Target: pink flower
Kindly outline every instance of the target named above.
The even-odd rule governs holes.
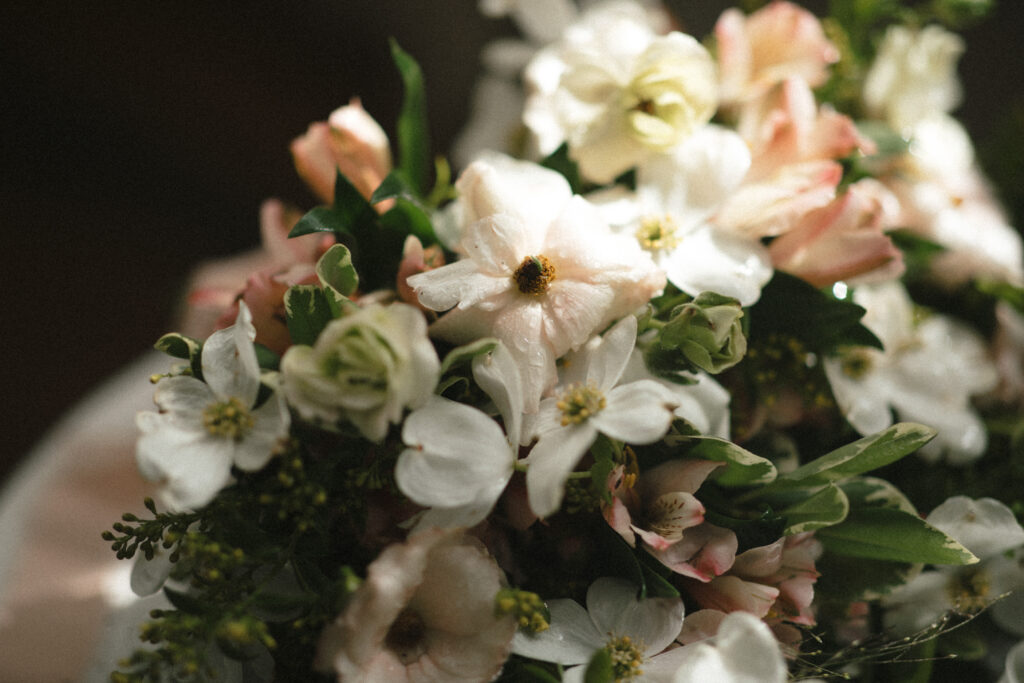
[[[182,333],[202,339],[214,331],[232,324],[237,313],[237,302],[242,299],[249,305],[257,331],[256,341],[278,351],[284,351],[291,339],[281,335],[284,291],[291,285],[307,282],[314,277],[313,267],[321,255],[335,241],[331,235],[314,234],[288,239],[289,233],[301,216],[300,212],[274,200],[266,200],[261,207],[261,249],[201,266],[193,276],[189,288],[188,303],[189,309],[181,326]]]
[[[779,640],[794,645],[799,642],[800,634],[789,624],[814,625],[815,619],[811,606],[814,595],[813,587],[819,574],[814,565],[822,550],[821,544],[813,538],[812,532],[785,537],[769,545],[750,549],[738,555],[729,572],[706,583],[690,580],[685,581],[685,588],[703,609],[687,618],[693,622],[685,625],[680,637],[683,643],[695,642],[717,627],[718,618],[711,611],[726,613],[737,611],[749,612],[769,623]]]
[[[398,268],[396,279],[396,290],[401,300],[427,311],[419,302],[414,290],[408,285],[407,280],[410,276],[425,272],[444,265],[445,261],[443,252],[439,245],[432,245],[425,249],[419,239],[413,235],[409,235],[403,246],[403,256]]]
[[[730,9],[723,13],[715,27],[720,71],[720,97],[723,105],[741,104],[760,97],[777,84],[791,77],[801,78],[814,87],[822,85],[828,77],[828,66],[839,59],[838,50],[826,38],[820,22],[813,14],[791,3],[776,1],[746,18],[739,10]]]
[[[844,194],[823,208],[810,212],[789,231],[774,241],[769,249],[775,267],[798,276],[820,288],[849,278],[891,279],[900,276],[904,269],[902,253],[883,231],[895,226],[895,215],[898,211],[898,203],[895,197],[876,181],[866,179],[851,185]]]
[[[367,200],[392,168],[389,142],[386,134],[376,121],[364,110],[358,98],[353,98],[348,105],[336,109],[326,122],[312,122],[305,134],[295,139],[290,146],[297,172],[325,203],[333,202],[336,175],[339,170]]]
[[[728,570],[734,560],[737,543],[736,534],[704,522],[704,507],[694,495],[709,474],[724,463],[701,460],[677,460],[664,463],[644,473],[637,482],[635,474],[627,474],[623,467],[616,468],[609,478],[609,487],[613,494],[613,503],[604,507],[603,513],[610,526],[633,547],[637,535],[652,554],[675,572],[702,581],[707,581]]]
[[[337,672],[339,681],[357,681],[361,683],[456,682],[486,681],[498,675],[509,653],[516,624],[512,616],[494,616],[494,598],[505,580],[499,567],[478,542],[457,532],[433,529],[410,537],[405,543],[388,547],[370,564],[365,582],[352,595],[344,612],[322,634],[315,664],[321,670]]]

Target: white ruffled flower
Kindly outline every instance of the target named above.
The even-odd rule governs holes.
[[[773,272],[767,250],[756,237],[746,237],[715,225],[711,218],[742,182],[750,166],[750,151],[737,133],[711,125],[702,128],[670,154],[649,158],[638,167],[635,195],[619,187],[598,193],[591,198],[604,212],[610,223],[620,232],[633,236],[666,273],[668,280],[683,291],[694,296],[709,291],[736,298],[745,306],[754,305]]]
[[[964,496],[948,498],[925,518],[928,524],[944,532],[973,553],[981,562],[961,567],[943,567],[922,573],[884,599],[886,626],[899,635],[909,635],[927,628],[949,610],[971,614],[985,608],[1006,593],[1024,589],[1024,571],[1018,558],[1008,558],[1003,554],[1024,544],[1024,531],[1007,505],[991,498],[971,499]],[[994,603],[991,612],[998,622],[1007,624],[1018,633],[1024,632],[1019,602],[1013,603],[1007,599]]]
[[[321,333],[313,346],[295,345],[286,352],[281,362],[282,386],[290,404],[305,418],[333,424],[347,418],[369,440],[382,441],[390,424],[400,422],[405,408],[422,406],[432,394],[439,376],[440,362],[427,334],[427,326],[422,313],[412,306],[397,303],[386,307],[373,305],[332,321]]]
[[[678,403],[674,394],[663,385],[650,379],[643,379],[623,384],[620,380],[633,352],[636,340],[637,322],[635,317],[627,316],[601,338],[596,338],[569,360],[563,380],[552,396],[543,400],[536,415],[526,431],[524,440],[536,435],[540,438],[529,454],[526,479],[530,508],[541,518],[558,511],[569,475],[600,433],[624,442],[636,444],[652,443],[665,435],[671,423]]]
[[[204,381],[188,376],[175,376],[160,381],[153,397],[160,413],[144,412],[137,414],[137,424],[142,433],[137,445],[137,459],[142,474],[149,479],[164,481],[163,495],[169,507],[176,509],[195,509],[205,505],[230,481],[232,466],[247,471],[259,470],[267,463],[279,441],[288,435],[289,414],[280,393],[275,391],[259,408],[255,406],[260,386],[260,373],[253,344],[255,333],[248,307],[241,301],[234,326],[217,331],[206,340],[202,351],[201,362]]]
[[[519,446],[522,411],[522,387],[515,361],[505,347],[501,344],[490,353],[479,356],[473,360],[473,373],[478,383],[491,397],[503,417],[505,432],[493,419],[477,408],[436,396],[424,407],[412,412],[403,423],[402,438],[407,447],[400,455],[396,464],[395,477],[398,488],[414,502],[429,508],[417,521],[416,529],[431,527],[472,527],[488,515],[512,476]]]
[[[366,579],[347,602],[345,610],[322,634],[315,663],[317,669],[337,672],[339,681],[446,683],[473,683],[496,678],[508,656],[516,623],[511,616],[495,616],[494,598],[504,584],[503,572],[479,542],[456,532],[434,529],[410,536],[406,543],[389,546],[369,565]]]
[[[883,343],[884,351],[860,346],[847,349],[838,356],[826,359],[824,367],[839,407],[852,426],[865,436],[876,433],[892,425],[891,409],[895,409],[902,420],[929,424],[939,430],[936,438],[921,453],[931,458],[945,451],[949,462],[960,465],[974,459],[984,452],[987,442],[986,430],[970,403],[971,396],[994,388],[998,378],[981,338],[967,327],[945,316],[934,313],[917,322],[913,304],[902,285],[889,282],[861,287],[854,292],[854,301],[867,309],[863,322]]]
[[[876,58],[865,78],[863,96],[866,105],[872,113],[885,119],[897,130],[906,131],[931,115],[950,112],[960,102],[962,89],[956,72],[957,62],[964,49],[963,39],[933,23],[918,31],[899,24],[889,27],[878,50]]]
[[[518,631],[513,639],[513,652],[522,656],[572,667],[565,672],[563,681],[582,681],[586,667],[581,665],[588,663],[598,650],[607,649],[612,659],[616,680],[644,681],[671,681],[682,647],[659,655],[677,637],[683,621],[684,607],[679,598],[655,598],[637,599],[637,586],[622,579],[606,577],[597,580],[588,588],[586,609],[571,599],[549,600],[550,628],[533,635]]]
[[[572,192],[563,176],[534,164],[496,156],[472,163],[456,183],[460,193],[458,220],[464,226],[459,243],[464,259],[407,279],[423,306],[446,313],[431,327],[431,334],[459,345],[490,335],[501,340],[515,358],[522,374],[525,412],[535,412],[542,393],[557,382],[555,359],[585,343],[596,331],[643,305],[664,287],[664,275],[633,239],[612,234],[595,207]]]
[[[578,163],[582,176],[599,183],[606,183],[652,154],[666,152],[682,142],[713,116],[717,103],[717,83],[714,62],[708,53],[693,37],[677,32],[657,36],[648,16],[640,6],[627,3],[604,3],[585,13],[582,18],[565,32],[561,41],[539,52],[524,74],[529,92],[523,121],[537,137],[540,154],[551,154],[563,141],[568,142],[570,156]]]

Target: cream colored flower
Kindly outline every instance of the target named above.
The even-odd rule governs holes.
[[[341,683],[474,683],[490,680],[500,672],[510,650],[517,622],[510,616],[495,616],[494,598],[504,583],[503,573],[480,543],[457,532],[434,529],[411,536],[405,543],[389,546],[369,566],[367,578],[349,600],[344,612],[322,633],[315,663],[317,669],[336,672]]]
[[[932,115],[948,113],[960,102],[962,90],[956,71],[957,62],[964,49],[963,39],[935,24],[916,30],[900,25],[889,27],[878,50],[876,57],[865,79],[863,93],[864,102],[872,114],[884,119],[898,130],[905,132]]]
[[[529,94],[523,120],[537,138],[540,154],[551,154],[564,140],[583,177],[605,184],[652,154],[666,152],[685,140],[714,114],[717,103],[715,66],[709,54],[693,37],[675,31],[659,37],[651,27],[649,17],[640,6],[622,3],[604,3],[585,13],[578,23],[567,29],[561,41],[540,52],[524,72]]]
[[[435,351],[426,334],[426,323],[421,312],[412,306],[397,303],[386,307],[374,305],[333,321],[322,331],[314,346],[296,345],[288,349],[281,362],[282,388],[291,405],[305,418],[333,425],[344,419],[354,424],[368,440],[382,441],[390,424],[400,422],[405,408],[422,406],[432,394],[438,378],[440,364]]]

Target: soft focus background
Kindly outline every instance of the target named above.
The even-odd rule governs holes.
[[[511,25],[478,16],[475,0],[311,0],[304,2],[135,2],[71,3],[41,0],[33,3],[6,2],[0,10],[0,150],[0,250],[3,299],[3,436],[0,457],[0,482],[52,422],[93,385],[144,350],[172,326],[185,276],[201,261],[237,253],[258,243],[258,206],[272,196],[309,209],[316,202],[293,173],[288,147],[290,140],[355,95],[392,135],[401,93],[386,41],[390,35],[421,62],[425,72],[435,150],[447,149],[465,118],[481,45],[496,36],[511,33]],[[1024,3],[1002,0],[996,17],[967,34],[968,50],[962,65],[966,96],[960,111],[1019,226],[1024,222],[1024,57],[1018,46]],[[679,2],[680,15],[697,36],[708,32],[721,9],[735,2]]]

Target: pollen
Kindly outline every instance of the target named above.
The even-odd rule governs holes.
[[[613,676],[616,682],[632,680],[644,674],[641,668],[643,661],[645,646],[641,641],[632,639],[628,636],[622,636],[611,640],[606,644],[605,649],[611,655]]]
[[[254,427],[254,420],[248,408],[237,398],[232,397],[227,400],[213,403],[206,407],[202,414],[203,425],[210,434],[217,436],[226,437],[240,442]]]
[[[661,217],[644,217],[635,235],[642,248],[649,252],[669,251],[678,246],[681,240],[678,234],[678,227],[672,217],[667,214]]]
[[[984,568],[979,569],[962,569],[954,574],[950,579],[946,587],[948,595],[956,609],[968,613],[978,612],[985,608],[991,601],[989,597],[991,586],[989,574]]]
[[[542,255],[526,257],[511,276],[521,293],[535,296],[543,294],[547,291],[551,283],[556,277],[556,271],[549,259]]]
[[[570,424],[580,424],[601,411],[606,407],[606,399],[603,393],[592,383],[584,384],[574,383],[567,388],[555,405],[562,412],[561,425],[566,426]]]

